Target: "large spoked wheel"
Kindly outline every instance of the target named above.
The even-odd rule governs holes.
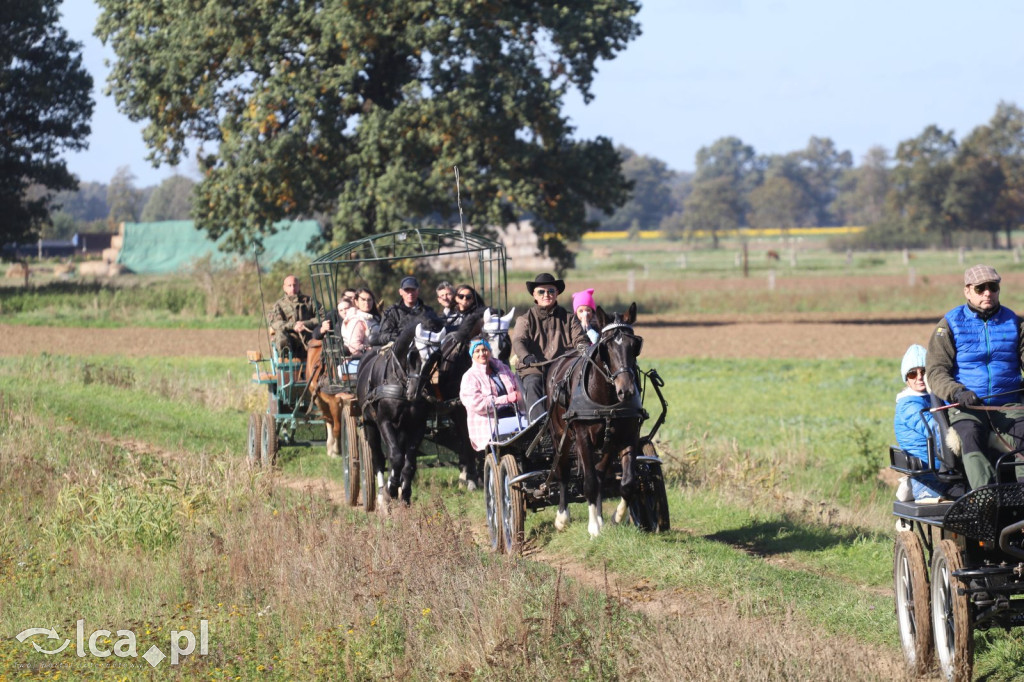
[[[261,452],[261,436],[260,432],[261,428],[260,424],[262,415],[254,412],[250,414],[248,429],[246,458],[248,463],[251,467],[260,466]]]
[[[279,449],[279,444],[276,419],[271,415],[262,415],[260,422],[261,462],[262,466],[266,468],[272,468],[276,462]]]
[[[931,578],[932,622],[935,647],[943,677],[953,682],[967,682],[971,679],[973,664],[973,645],[972,618],[967,595],[958,593],[959,581],[951,574],[962,568],[962,553],[953,540],[942,540],[933,554]]]
[[[493,452],[487,452],[484,459],[483,468],[483,481],[486,519],[491,549],[496,552],[501,553],[504,549],[502,526],[502,499],[499,472],[499,466],[496,456]]]
[[[364,432],[360,432],[358,440],[358,450],[360,458],[359,477],[360,486],[359,493],[359,499],[364,510],[369,513],[375,511],[377,494],[372,452]]]
[[[502,533],[502,540],[505,550],[509,554],[521,554],[524,538],[525,500],[521,488],[517,485],[511,485],[510,481],[520,474],[518,463],[512,455],[504,455],[500,462],[499,479],[500,489],[498,495],[500,502]]]
[[[634,466],[637,484],[633,497],[629,502],[630,517],[634,524],[643,531],[650,532],[664,532],[670,529],[670,517],[665,484],[660,464],[655,462],[637,461]]]
[[[920,539],[913,532],[899,532],[895,540],[894,567],[895,606],[900,640],[908,672],[915,676],[923,676],[930,670],[933,660],[933,649],[931,615],[929,607],[929,591],[926,565]]]
[[[357,421],[351,410],[351,404],[345,404],[342,410],[342,425],[341,452],[346,503],[350,506],[356,506],[360,501],[360,470],[359,433]]]

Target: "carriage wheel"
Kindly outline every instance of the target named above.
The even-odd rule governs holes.
[[[520,486],[511,486],[508,481],[520,474],[518,463],[513,455],[504,455],[501,459],[500,464],[499,481],[500,489],[497,496],[501,503],[502,541],[507,554],[521,554],[524,538],[525,499]]]
[[[360,501],[359,493],[360,489],[360,461],[358,424],[355,416],[351,414],[351,405],[347,404],[342,407],[342,436],[340,440],[346,503],[350,506],[356,506]]]
[[[247,439],[247,446],[246,459],[250,467],[260,466],[261,450],[261,436],[260,432],[261,428],[260,424],[262,415],[254,412],[250,414]]]
[[[261,463],[264,468],[272,468],[276,462],[279,449],[279,444],[276,419],[271,415],[262,415],[260,428],[261,454]]]
[[[359,496],[364,510],[369,513],[376,510],[376,494],[377,496],[375,473],[373,463],[373,455],[364,431],[360,431],[358,439],[358,449],[360,460],[359,478],[360,484]]]
[[[907,669],[912,676],[923,676],[931,669],[934,653],[933,646],[927,570],[920,539],[913,532],[899,532],[895,541],[893,573],[896,599],[895,605],[899,635]]]
[[[664,532],[670,529],[670,517],[665,484],[660,464],[651,462],[634,462],[637,483],[636,490],[629,504],[630,517],[634,524],[643,531],[650,532]]]
[[[959,594],[957,589],[959,581],[951,574],[963,567],[962,553],[953,540],[941,540],[933,555],[931,579],[932,621],[935,647],[939,660],[941,672],[944,678],[953,682],[968,682],[971,678],[973,663],[973,629],[972,616],[967,594]]]
[[[495,453],[488,451],[485,456],[483,466],[483,481],[486,519],[491,548],[495,552],[501,553],[504,549],[502,526],[502,500],[498,462]]]

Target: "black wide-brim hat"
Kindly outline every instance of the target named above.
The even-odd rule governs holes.
[[[528,291],[532,296],[535,288],[540,285],[554,285],[560,295],[565,289],[565,282],[561,279],[557,279],[549,273],[540,273],[534,281],[528,281],[526,284]]]

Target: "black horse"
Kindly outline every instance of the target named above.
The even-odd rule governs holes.
[[[473,362],[468,352],[469,341],[482,333],[487,336],[495,357],[507,362],[512,349],[507,335],[515,308],[502,318],[500,309],[486,308],[467,317],[454,332],[450,333],[442,342],[437,365],[438,389],[441,399],[450,410],[449,417],[455,433],[452,443],[458,456],[460,471],[460,480],[465,482],[469,490],[475,489],[480,482],[481,464],[469,441],[465,406],[456,400],[459,396],[462,378]]]
[[[425,390],[437,361],[438,348],[446,335],[438,319],[423,316],[408,319],[395,343],[391,345],[372,349],[361,359],[357,373],[356,392],[361,411],[366,438],[374,458],[374,472],[378,477],[378,487],[382,492],[385,448],[392,467],[386,488],[389,496],[408,504],[417,467],[418,450],[426,429],[428,404]]]
[[[551,364],[547,380],[549,426],[555,447],[552,475],[558,479],[560,496],[555,525],[561,531],[570,521],[566,497],[566,487],[571,466],[570,453],[575,453],[577,467],[583,478],[583,493],[589,508],[588,530],[591,536],[599,535],[603,522],[601,503],[601,478],[608,473],[612,456],[621,461],[621,492],[623,503],[627,503],[635,488],[634,463],[640,449],[639,438],[640,426],[645,416],[638,384],[639,371],[635,361],[642,347],[642,339],[634,335],[632,325],[636,318],[636,304],[632,303],[626,314],[616,313],[612,319],[598,306],[596,317],[601,332],[599,340],[585,352],[566,354]],[[626,510],[626,504],[620,504],[616,517],[619,521]]]

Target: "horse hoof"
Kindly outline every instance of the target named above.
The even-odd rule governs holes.
[[[477,489],[477,485],[476,484],[472,479],[468,479],[466,483],[467,492],[468,491],[472,492],[476,490]]]
[[[621,500],[619,504],[616,509],[613,517],[614,523],[618,524],[622,522],[626,515],[628,508],[626,504],[625,500]]]
[[[564,513],[560,511],[556,513],[555,523],[554,523],[556,530],[561,531],[565,530],[568,525],[570,521],[570,516],[567,509]]]

